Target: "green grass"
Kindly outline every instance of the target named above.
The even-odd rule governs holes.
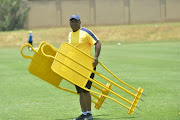
[[[94,116],[94,120],[180,120],[180,102],[179,104],[180,95],[180,41],[168,41],[162,42],[137,42],[121,43],[120,47],[116,43],[106,44],[108,43],[102,45],[102,51],[100,57],[100,61],[122,80],[136,88],[141,87],[144,89],[144,93],[147,97],[142,96],[142,99],[146,102],[139,101],[138,105],[142,110],[135,109],[139,114],[128,115],[126,109],[112,100],[106,99],[107,104],[103,104],[104,110],[102,107],[99,111],[93,108],[92,111]],[[78,101],[78,96],[58,89],[34,76],[28,72],[28,68],[30,60],[26,59],[21,56],[19,48],[0,48],[0,120],[37,120],[70,120],[80,114],[80,107]],[[97,71],[101,73],[114,81],[116,80],[106,72],[102,67],[98,66]],[[132,97],[131,97],[115,87],[113,89],[119,94],[132,100]],[[74,86],[63,82],[63,87],[75,90]],[[25,54],[33,55],[33,52],[27,51],[25,48]],[[96,76],[95,78],[101,81],[103,80]]]

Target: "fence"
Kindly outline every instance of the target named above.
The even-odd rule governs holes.
[[[81,17],[82,25],[110,25],[131,24],[142,23],[163,22],[176,21],[180,21],[180,15],[178,11],[180,11],[180,0],[29,0],[28,3],[30,7],[30,9],[27,22],[25,28],[51,27],[68,26],[69,24],[69,17],[73,14],[77,14]]]

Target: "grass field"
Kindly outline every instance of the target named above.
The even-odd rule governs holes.
[[[142,96],[142,99],[146,102],[139,101],[138,105],[142,110],[135,109],[140,114],[134,114],[131,116],[127,114],[127,109],[111,100],[106,99],[107,104],[103,104],[103,107],[99,111],[93,108],[94,120],[179,120],[180,118],[180,77],[180,41],[172,41],[162,41],[140,42],[125,42],[118,46],[117,43],[106,43],[102,45],[102,50],[100,58],[100,61],[122,80],[136,88],[141,87],[144,89],[144,93],[147,97]],[[19,48],[0,48],[0,116],[0,120],[66,120],[70,120],[80,114],[80,107],[78,101],[78,96],[58,89],[51,85],[32,75],[28,71],[28,67],[31,60],[25,59],[21,56]],[[102,73],[106,76],[114,81],[113,77],[106,73],[104,69],[98,66],[97,71]],[[63,81],[63,87],[75,90],[74,86]],[[123,96],[131,99],[130,97],[116,88],[113,88],[115,91]],[[33,55],[33,52],[28,51],[25,49],[24,53],[26,54]],[[95,78],[101,81],[97,76]]]

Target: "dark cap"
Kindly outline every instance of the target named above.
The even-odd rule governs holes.
[[[72,15],[71,17],[70,15],[70,20],[73,19],[80,20],[80,17],[77,15]]]

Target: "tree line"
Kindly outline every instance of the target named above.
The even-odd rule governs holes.
[[[9,31],[13,30],[22,29],[24,26],[24,24],[27,18],[29,9],[28,5],[27,0],[0,0],[0,31]]]

